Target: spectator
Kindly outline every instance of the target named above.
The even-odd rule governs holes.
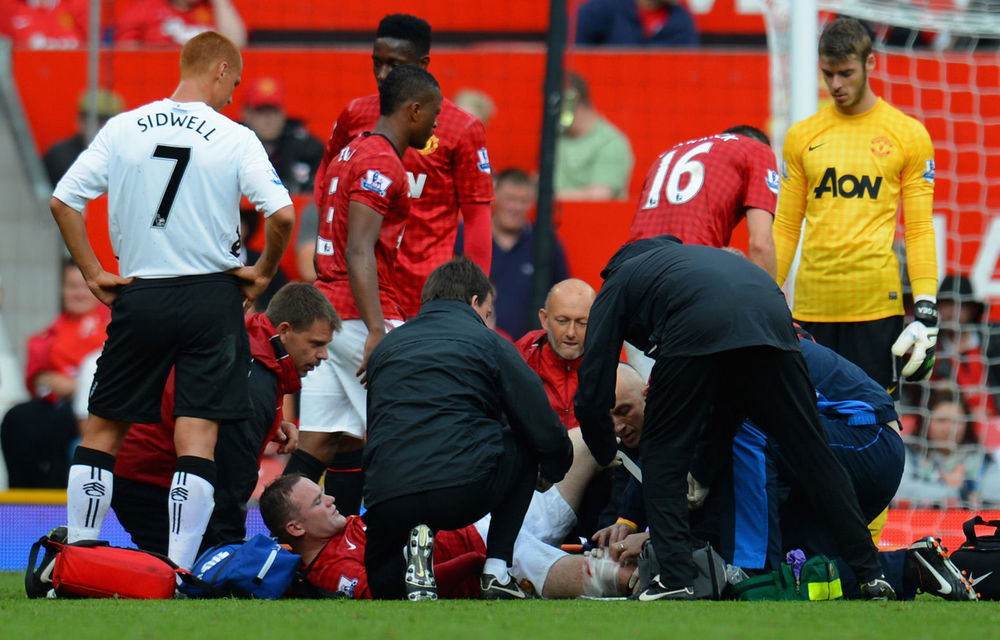
[[[624,199],[634,162],[631,146],[626,136],[599,113],[593,106],[586,81],[580,75],[571,72],[568,85],[563,96],[562,132],[557,141],[554,186],[556,197],[563,200],[601,200]]]
[[[965,275],[948,275],[942,280],[938,293],[941,328],[939,334],[938,350],[931,380],[945,380],[956,385],[968,404],[976,425],[976,434],[983,435],[986,420],[997,415],[996,405],[987,388],[988,369],[980,332],[985,306],[974,294],[970,280]]]
[[[43,160],[50,183],[54,186],[79,155],[90,142],[86,134],[88,113],[91,106],[91,94],[85,92],[79,99],[78,110],[78,132],[73,136],[55,143],[44,155]],[[96,105],[98,129],[104,126],[108,119],[124,110],[124,103],[121,97],[116,93],[106,89],[98,89]]]
[[[589,0],[580,5],[577,15],[576,45],[604,45],[630,47],[695,46],[699,45],[699,37],[693,17],[680,0]]]
[[[534,238],[529,216],[536,199],[536,186],[534,180],[521,169],[511,168],[503,171],[495,179],[492,221],[492,264],[490,276],[497,289],[496,312],[496,323],[498,328],[512,338],[517,339],[530,329],[532,283],[534,271]],[[553,246],[553,265],[551,285],[566,279],[568,275],[564,248],[557,238]],[[462,254],[460,245],[455,254]]]
[[[242,48],[247,44],[247,30],[232,0],[137,0],[118,19],[114,27],[114,39],[116,44],[164,46],[182,46],[193,37],[205,31],[215,30],[229,38],[236,46]]]
[[[280,179],[291,193],[312,193],[316,170],[323,155],[325,145],[309,133],[301,120],[289,118],[285,110],[285,92],[282,83],[274,77],[263,76],[255,79],[248,84],[243,105],[243,123],[255,132],[262,143]]]
[[[72,406],[72,400],[77,384],[77,372],[80,362],[86,355],[102,346],[106,338],[105,330],[111,313],[91,292],[81,273],[73,263],[66,262],[62,271],[62,311],[52,324],[43,331],[29,338],[27,350],[26,384],[32,396],[31,400],[11,408],[3,420],[0,435],[11,487],[66,487],[71,443],[80,435]]]
[[[931,392],[927,405],[929,413],[915,437],[908,437],[904,475],[896,494],[896,501],[915,507],[977,508],[979,501],[979,484],[985,461],[985,451],[976,438],[974,424],[970,418],[968,405],[957,389],[936,389]]]
[[[469,113],[479,119],[483,126],[487,127],[490,120],[496,113],[496,105],[490,96],[481,91],[473,89],[462,89],[454,96],[454,104],[461,109]]]
[[[87,36],[89,4],[88,0],[0,0],[0,35],[10,38],[15,48],[41,49],[75,49],[85,44]]]

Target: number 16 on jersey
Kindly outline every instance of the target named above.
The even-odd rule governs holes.
[[[697,195],[704,183],[705,168],[704,164],[694,158],[699,155],[709,152],[712,147],[713,142],[704,142],[689,150],[681,156],[676,165],[670,166],[678,150],[672,150],[663,156],[660,162],[643,209],[651,209],[657,207],[660,201],[660,195],[666,181],[664,192],[667,202],[674,204],[682,204],[688,202]],[[689,177],[683,189],[680,188],[681,179],[686,173]]]

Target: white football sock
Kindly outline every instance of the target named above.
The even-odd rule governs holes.
[[[190,569],[194,563],[208,523],[214,508],[214,487],[209,481],[202,477],[189,472],[175,471],[171,485],[168,502],[170,529],[169,533],[168,556],[174,563],[185,569]]]
[[[72,543],[81,540],[99,539],[103,522],[111,503],[113,484],[113,473],[109,469],[83,464],[74,464],[70,467],[67,483],[67,528],[68,542]]]
[[[496,577],[501,584],[507,584],[510,578],[507,564],[505,560],[494,558],[487,558],[484,566],[483,573]]]

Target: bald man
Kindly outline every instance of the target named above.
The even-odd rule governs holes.
[[[546,297],[545,305],[538,313],[540,322],[543,328],[529,332],[516,342],[516,346],[524,359],[543,381],[550,403],[567,430],[576,429],[579,425],[573,410],[573,399],[577,386],[576,370],[582,360],[587,321],[596,293],[590,285],[580,279],[566,279],[554,285]]]
[[[547,294],[545,305],[538,313],[542,329],[530,331],[515,344],[529,366],[541,378],[551,406],[567,430],[574,447],[574,462],[566,477],[560,484],[560,492],[577,511],[588,485],[600,470],[583,441],[573,407],[573,401],[577,388],[577,369],[582,359],[588,316],[597,292],[583,280],[570,278],[555,284]]]

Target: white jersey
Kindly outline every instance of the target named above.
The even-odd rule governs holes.
[[[242,265],[239,256],[239,204],[242,193],[267,217],[292,202],[254,132],[222,115],[203,102],[177,102],[166,98],[111,118],[57,184],[53,196],[80,212],[88,201],[108,191],[109,197],[109,234],[122,277],[160,278],[223,272]]]

